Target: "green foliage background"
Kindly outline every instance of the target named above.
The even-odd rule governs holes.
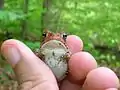
[[[99,63],[100,65],[104,66],[115,67],[115,68],[120,66],[120,42],[119,38],[120,32],[120,1],[118,0],[66,0],[47,0],[50,4],[48,10],[45,8],[43,8],[43,4],[46,0],[29,0],[28,8],[28,12],[26,15],[23,11],[24,7],[24,1],[22,0],[10,0],[12,1],[6,0],[4,4],[4,9],[0,11],[0,23],[1,41],[4,37],[3,32],[7,30],[11,32],[12,32],[14,38],[18,39],[22,41],[29,46],[32,50],[36,48],[39,48],[39,42],[41,39],[42,28],[46,28],[54,32],[61,31],[68,32],[66,33],[77,35],[83,40],[84,44],[84,50],[85,50],[91,53],[96,59]],[[24,39],[21,35],[23,32],[21,32],[21,21],[23,21],[24,19],[27,23],[27,28],[24,32],[26,32],[25,37],[26,35],[27,39]],[[95,45],[105,47],[106,45],[108,49],[103,49],[101,50],[95,49]],[[44,21],[42,16],[44,12],[46,15],[44,19]],[[44,23],[42,21],[43,19]]]

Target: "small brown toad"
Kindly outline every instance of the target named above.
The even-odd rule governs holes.
[[[59,81],[63,79],[64,79],[65,75],[66,77],[66,73],[68,70],[68,61],[70,56],[70,52],[67,46],[66,42],[67,34],[63,33],[54,33],[47,31],[43,33],[43,39],[40,49],[39,48],[37,55],[38,53],[38,55],[50,68],[53,72],[56,77],[57,80]]]

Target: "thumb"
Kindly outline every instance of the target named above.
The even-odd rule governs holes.
[[[52,72],[46,65],[46,64],[43,63],[42,60],[41,61],[38,57],[37,58],[34,54],[28,47],[21,42],[17,40],[12,39],[5,41],[2,45],[1,47],[1,51],[3,55],[10,64],[12,67],[15,73],[18,80],[19,85],[20,89],[21,90],[31,90],[29,89],[36,90],[36,89],[43,90],[58,90],[58,88],[56,80]]]

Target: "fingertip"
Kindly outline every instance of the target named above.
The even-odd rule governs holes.
[[[85,90],[90,90],[88,89],[93,90],[98,89],[102,90],[100,89],[104,90],[102,89],[106,89],[110,90],[107,88],[119,88],[119,80],[116,75],[111,69],[105,67],[101,67],[96,69],[95,69],[89,72],[86,79],[84,84],[83,87]]]
[[[10,45],[14,44],[12,43],[16,41],[15,39],[8,39],[10,40],[5,40],[1,45],[1,52],[3,52],[3,51],[5,47],[5,46],[9,44]]]
[[[85,79],[86,75],[87,77],[88,72],[92,70],[93,69],[97,68],[97,63],[92,55],[87,52],[80,52],[73,54],[70,59],[68,64],[69,66],[69,71],[70,75],[73,79],[74,82],[74,80],[77,81],[79,80],[80,81],[84,79]]]
[[[81,38],[75,35],[71,35],[67,37],[66,42],[72,54],[80,51],[83,49],[83,41],[80,39]]]
[[[18,61],[21,60],[22,56],[25,56],[25,55],[26,54],[26,56],[33,56],[35,57],[35,56],[30,48],[28,48],[25,44],[18,40],[14,39],[10,39],[5,41],[4,41],[1,46],[1,53],[12,67],[14,68]],[[29,53],[27,54],[26,53]]]
[[[25,50],[29,52],[29,53],[33,53],[31,49],[28,47],[22,42],[18,40],[14,39],[10,39],[5,41],[4,41],[1,46],[1,52],[4,53],[4,50],[5,52],[6,48],[10,48],[11,46],[17,48],[18,50],[19,48],[21,52]]]
[[[20,55],[19,51],[16,46],[17,46],[16,43],[17,40],[13,39],[9,39],[11,40],[7,40],[2,43],[1,48],[1,53],[12,67],[15,67],[15,63],[16,65],[17,63],[20,59]]]
[[[110,88],[108,89],[104,89],[107,90],[119,90],[116,88]]]

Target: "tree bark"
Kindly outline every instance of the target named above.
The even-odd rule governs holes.
[[[41,23],[41,32],[43,32],[46,28],[47,30],[47,26],[45,24],[47,21],[47,17],[50,5],[51,5],[52,0],[44,0],[43,2],[43,12],[41,18],[42,16]],[[45,9],[47,11],[44,12]]]
[[[24,40],[26,38],[27,28],[27,17],[24,18],[26,19],[22,20],[21,25],[21,33]],[[27,15],[28,11],[28,6],[29,0],[24,0],[23,9],[24,16],[25,15]]]
[[[0,10],[3,9],[4,5],[4,0],[0,0]]]

